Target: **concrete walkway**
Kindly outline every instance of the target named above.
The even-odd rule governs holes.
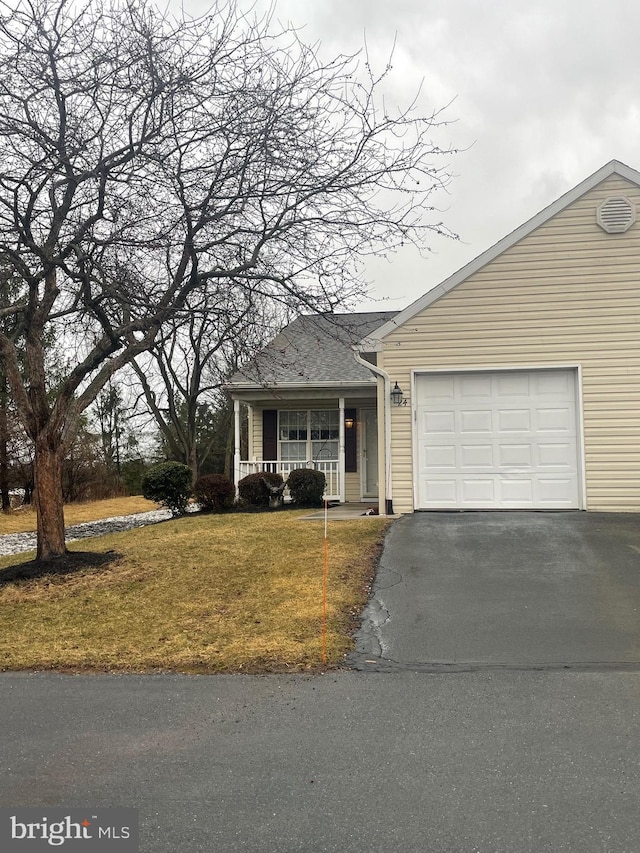
[[[362,517],[366,518],[375,515],[369,511],[373,509],[377,510],[377,500],[369,503],[348,503],[330,506],[327,514],[329,521],[344,520],[352,520],[356,518]],[[303,516],[300,520],[324,520],[325,512],[324,508],[320,510],[315,510],[308,515]]]

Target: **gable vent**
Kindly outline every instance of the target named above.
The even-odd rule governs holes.
[[[627,198],[623,196],[608,197],[598,206],[597,213],[597,223],[603,230],[609,233],[622,233],[627,231],[635,221],[636,217],[636,212],[635,205]]]

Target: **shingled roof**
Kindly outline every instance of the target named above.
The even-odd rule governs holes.
[[[255,358],[232,376],[229,382],[230,387],[298,385],[308,383],[351,382],[355,384],[373,381],[373,374],[355,361],[351,347],[396,315],[396,311],[347,314],[325,314],[300,316],[279,333]]]

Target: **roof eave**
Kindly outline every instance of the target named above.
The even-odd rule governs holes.
[[[306,389],[329,389],[337,387],[342,388],[358,388],[377,383],[372,373],[372,379],[323,381],[319,382],[308,381],[300,382],[244,383],[229,383],[225,384],[224,388],[231,393],[245,391],[297,390]]]

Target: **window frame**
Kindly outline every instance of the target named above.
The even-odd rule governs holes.
[[[340,450],[340,409],[311,408],[309,409],[278,409],[277,432],[277,461],[285,463],[298,462],[306,464],[310,462],[338,462]],[[304,460],[282,459],[282,445],[300,443],[303,439],[281,439],[281,414],[286,415],[293,412],[300,413],[304,412],[306,416],[306,428],[305,451],[306,455]],[[312,415],[315,411],[330,414],[335,421],[335,425],[331,424],[324,428],[327,432],[335,430],[336,438],[316,439],[312,438],[312,429],[317,432],[323,432],[323,427],[312,426]],[[330,459],[315,459],[313,453],[314,445],[322,444],[324,447],[335,446],[335,456]]]

